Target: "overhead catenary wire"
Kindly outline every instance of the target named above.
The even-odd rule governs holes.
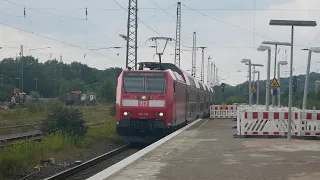
[[[77,18],[78,21],[79,19],[88,21],[88,25],[89,24],[102,34],[103,34],[101,30],[93,23],[95,19],[92,19],[92,21],[89,20],[91,20],[88,15],[88,11],[90,15],[91,13],[89,12],[93,11],[102,10],[104,9],[100,9],[92,8],[94,9],[84,8],[68,8],[71,9],[79,9],[83,10],[86,9],[86,18]],[[156,7],[156,8],[141,7],[139,10],[158,9],[162,10],[165,13],[174,18],[169,11],[173,11],[177,10],[174,8],[168,8],[159,6],[158,4],[153,1],[155,3]],[[223,11],[227,11],[238,10],[236,9],[218,9],[220,8],[204,9],[194,8],[192,9],[184,8],[181,10],[188,11],[195,11],[193,10],[202,11],[215,11],[215,10],[219,11],[219,10]],[[51,14],[43,10],[47,9],[51,9],[49,8],[37,8],[31,7],[33,8],[27,7],[22,5],[21,7],[23,7],[28,10],[29,8],[33,10],[39,10],[41,11],[37,11],[42,13]],[[234,47],[222,46],[224,47],[214,47],[217,48],[224,48],[233,51],[232,49],[236,49],[245,48],[247,47]],[[251,11],[256,10],[254,11],[265,10],[271,10],[269,9],[259,9],[251,8],[253,9],[248,8],[250,9],[239,9],[239,11]],[[58,14],[51,13],[58,17],[63,17],[68,18],[68,17]],[[127,12],[127,9],[122,7],[116,10],[126,10]],[[15,2],[8,0],[2,0],[4,1],[11,2],[15,5]],[[244,53],[240,50],[241,51],[234,50],[234,52],[240,53]],[[143,25],[147,26],[151,31],[152,27],[148,26],[148,24]],[[158,31],[155,31],[153,28],[153,32],[155,32],[159,35]],[[256,34],[255,30],[254,29],[251,33]],[[26,11],[27,15],[26,18],[28,18],[28,11]],[[62,8],[50,8],[52,9],[60,9]],[[143,24],[140,19],[139,18],[139,22]],[[255,49],[254,48],[254,47],[248,47],[249,48]],[[105,8],[106,11],[109,8]],[[146,21],[145,19],[144,17],[144,21]],[[72,48],[72,45],[68,45],[71,46]],[[216,43],[215,43],[215,44],[219,45]],[[215,41],[210,41],[213,42]]]
[[[93,51],[92,51],[89,49],[84,48],[80,46],[78,46],[74,44],[63,41],[56,39],[46,36],[36,33],[22,29],[17,27],[11,26],[7,24],[0,22],[0,25],[6,26],[11,28],[15,29],[28,33],[41,37],[47,39],[57,42],[69,45],[73,47],[74,47],[85,50],[92,52],[94,52],[94,53],[102,56],[107,57],[112,60],[117,61],[117,60],[110,57],[106,56],[103,54]]]
[[[75,17],[65,16],[57,14],[44,11],[37,9],[22,5],[18,3],[8,0],[2,0],[12,4],[14,4],[21,7],[32,10],[40,12],[51,15],[61,17],[72,19],[77,20],[86,20],[84,19]]]
[[[195,10],[202,11],[254,11],[252,10],[261,11],[275,11],[302,12],[320,12],[320,9],[299,9],[279,8],[270,8],[266,9],[260,8],[218,8],[194,8]],[[62,8],[42,7],[33,7],[33,9],[38,10],[55,10],[59,9],[74,10],[81,10],[86,9],[82,7],[76,8],[72,8],[66,7]],[[92,10],[97,11],[119,11],[123,9],[119,8],[92,8]],[[159,8],[151,7],[140,7],[139,10],[153,11],[154,10],[155,10]],[[170,7],[168,8],[162,8],[163,10],[167,10],[174,11],[177,9]],[[182,8],[183,11],[193,11],[190,9],[186,8]]]
[[[1,22],[0,23],[0,24],[5,26],[19,30],[24,32],[33,34],[40,37],[55,41],[61,43],[66,44],[72,47],[80,48],[81,49],[90,51],[101,56],[103,56],[115,61],[119,61],[115,59],[100,53],[92,51],[83,47],[75,45],[76,44],[69,43],[63,40],[58,40],[60,39],[53,38],[46,36],[33,32],[25,30],[21,28],[16,27],[8,25],[9,24],[5,24]],[[29,8],[23,5],[16,3],[12,1],[6,0],[2,0],[16,5],[23,7],[23,15],[22,17],[27,19],[32,22],[32,19],[30,19],[27,17],[26,8],[28,9],[32,9],[34,8]],[[87,18],[88,13],[86,8],[86,20],[98,31],[102,34],[105,35],[88,19]],[[37,26],[41,29],[45,31],[50,34],[51,34],[48,30],[40,26]],[[60,17],[64,17],[66,16],[57,15]],[[39,12],[46,13],[48,12],[41,11]],[[48,13],[51,14],[53,13]]]
[[[193,11],[203,16],[219,22],[230,26],[235,28],[238,29],[248,32],[261,37],[272,41],[277,41],[273,39],[261,34],[255,32],[241,27],[227,22],[220,19],[203,13],[199,11],[184,4],[181,5],[186,6],[184,7],[188,8]],[[294,46],[299,47],[306,47],[306,46],[295,44],[294,45]]]

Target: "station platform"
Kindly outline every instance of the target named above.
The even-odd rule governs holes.
[[[191,180],[271,180],[313,180],[320,179],[320,141],[304,140],[268,139],[256,138],[232,138],[236,130],[232,128],[236,122],[229,120],[210,120],[204,119],[161,145],[132,163],[107,178],[111,180],[172,180],[176,179]]]

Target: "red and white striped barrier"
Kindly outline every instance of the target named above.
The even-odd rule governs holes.
[[[286,136],[288,133],[288,120],[289,118],[288,107],[274,107],[270,106],[269,111],[265,111],[265,105],[254,105],[250,107],[247,105],[211,105],[210,108],[210,118],[217,119],[237,119],[237,135],[244,136],[253,136],[257,135],[262,136]],[[292,107],[292,113],[291,134],[297,136],[302,136],[313,137],[320,136],[320,110],[301,110],[295,107]]]
[[[288,112],[277,112],[245,111],[247,112],[242,111],[244,112],[239,112],[239,116],[237,119],[237,123],[238,135],[287,135],[288,120],[288,116],[289,116]],[[291,124],[292,134],[296,135],[300,135],[300,123],[299,118],[300,112],[293,112],[292,115],[293,121]]]
[[[225,105],[227,106],[219,105],[213,105],[211,106],[210,107],[210,118],[215,119],[236,119],[237,117],[237,106],[235,105]]]
[[[304,110],[306,111],[301,111],[301,125],[300,123],[301,129],[301,136],[320,136],[320,111],[316,111]]]

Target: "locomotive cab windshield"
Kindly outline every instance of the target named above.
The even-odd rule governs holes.
[[[165,93],[166,89],[166,73],[164,72],[125,72],[124,75],[123,92],[128,93]]]

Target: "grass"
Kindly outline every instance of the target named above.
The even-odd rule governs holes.
[[[0,127],[11,126],[39,123],[46,118],[47,114],[53,107],[59,105],[56,103],[45,104],[43,103],[27,103],[25,108],[17,108],[6,110],[0,111]],[[109,118],[108,113],[111,105],[107,104],[92,106],[79,106],[78,108],[81,110],[85,117],[86,122],[91,123],[100,122],[104,120]],[[37,130],[37,127],[23,127],[21,128],[0,129],[0,135],[2,135],[29,131],[30,129]]]
[[[115,126],[115,122],[114,117],[112,119],[107,121],[103,125],[89,127],[85,137],[77,137],[65,135],[58,133],[47,136],[42,141],[38,142],[23,142],[19,141],[15,142],[13,146],[9,146],[4,148],[0,150],[0,179],[4,178],[8,178],[14,174],[18,174],[24,172],[29,169],[29,170],[38,165],[41,159],[44,160],[54,157],[53,158],[57,161],[64,159],[68,157],[80,157],[83,152],[92,147],[97,143],[104,141],[109,141],[115,143],[120,143],[121,141],[120,137],[116,135]]]

